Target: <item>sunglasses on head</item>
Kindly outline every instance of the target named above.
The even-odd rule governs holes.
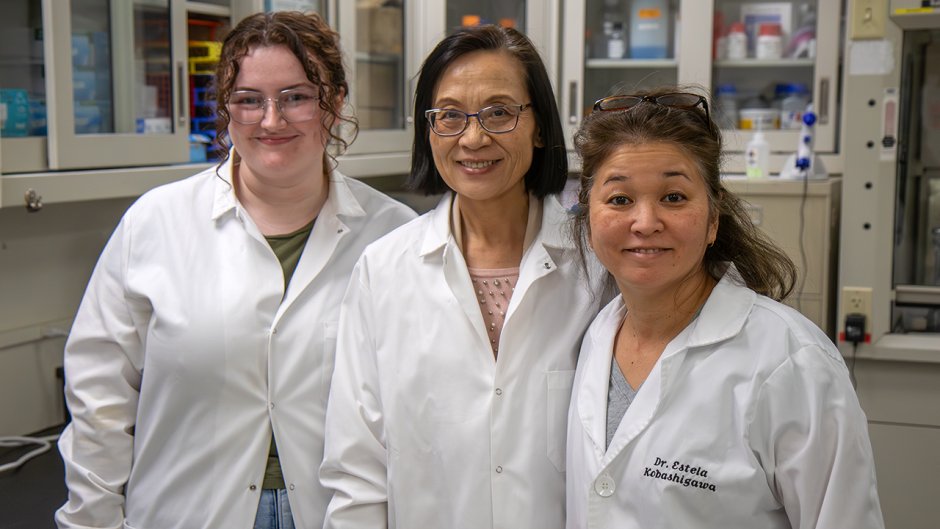
[[[710,124],[709,108],[705,97],[697,94],[685,93],[670,93],[657,96],[637,95],[617,95],[604,98],[596,101],[593,108],[593,112],[626,111],[643,102],[647,102],[671,108],[692,109],[700,105],[704,107],[706,120]]]

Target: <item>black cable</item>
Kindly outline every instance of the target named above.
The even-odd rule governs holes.
[[[803,239],[805,220],[805,207],[808,195],[808,183],[809,177],[808,173],[804,178],[804,183],[800,208],[798,245],[801,258],[802,272],[796,298],[798,312],[802,313],[801,300],[806,278],[808,272],[807,267],[807,260],[803,243]]]
[[[858,345],[858,342],[853,342],[852,362],[850,370],[850,379],[854,388],[857,389],[857,380],[855,374],[856,357]]]

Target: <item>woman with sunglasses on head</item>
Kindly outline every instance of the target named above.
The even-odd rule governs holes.
[[[320,481],[336,491],[327,513],[326,528],[560,528],[564,526],[565,420],[580,340],[598,308],[578,278],[573,249],[562,231],[567,215],[555,196],[567,180],[567,162],[560,121],[546,70],[532,44],[518,31],[492,25],[462,29],[439,43],[423,64],[417,86],[415,113],[426,118],[416,122],[410,187],[425,194],[445,194],[437,208],[368,247],[357,265],[343,307],[327,421],[327,440]]]
[[[325,416],[339,309],[353,266],[366,245],[416,216],[413,211],[333,169],[335,161],[328,149],[346,145],[334,130],[349,119],[340,113],[348,90],[336,34],[319,16],[280,12],[254,15],[240,22],[225,39],[215,82],[220,137],[229,136],[233,146],[223,163],[190,178],[148,192],[128,210],[102,254],[77,315],[65,350],[66,393],[72,419],[58,443],[65,462],[69,500],[55,515],[59,527],[214,528],[321,528],[331,494],[315,477],[322,458]]]
[[[592,252],[607,270],[607,278],[621,293],[598,316],[584,337],[570,406],[567,481],[568,527],[727,528],[883,527],[867,426],[840,353],[822,332],[798,312],[778,302],[791,292],[798,271],[785,254],[757,231],[739,198],[723,187],[719,175],[721,136],[709,115],[705,97],[667,88],[599,100],[576,134],[576,148],[584,161],[578,213],[571,225],[582,257]]]

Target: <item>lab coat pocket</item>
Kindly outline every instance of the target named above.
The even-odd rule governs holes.
[[[325,403],[328,401],[332,377],[334,369],[338,330],[338,322],[324,322],[324,340],[321,378],[321,400]]]
[[[575,371],[570,369],[565,371],[552,371],[547,373],[547,414],[547,455],[559,472],[565,472],[566,465],[567,417]]]

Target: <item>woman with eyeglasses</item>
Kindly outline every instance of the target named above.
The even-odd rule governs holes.
[[[567,165],[560,121],[546,70],[531,42],[516,30],[493,26],[465,28],[441,41],[424,62],[417,86],[415,113],[425,118],[416,122],[410,187],[423,194],[444,194],[437,208],[369,246],[356,266],[343,307],[327,421],[326,449],[320,473],[322,484],[336,490],[328,510],[326,528],[560,528],[564,527],[565,424],[578,347],[584,332],[598,308],[579,278],[573,248],[562,231],[567,215],[555,196],[566,183]]]
[[[220,137],[230,137],[233,148],[222,163],[188,179],[149,191],[128,210],[101,256],[75,320],[65,350],[66,393],[72,420],[58,443],[65,463],[69,500],[55,515],[59,527],[212,528],[321,528],[331,492],[320,485],[316,474],[322,459],[325,414],[341,300],[354,265],[366,245],[416,216],[410,209],[335,170],[334,148],[345,146],[335,127],[351,120],[340,112],[348,90],[337,36],[319,16],[284,12],[253,15],[239,23],[224,40],[215,84]]]
[[[576,134],[576,147],[583,161],[579,207],[571,227],[584,263],[591,253],[605,266],[608,283],[620,293],[597,317],[583,340],[570,404],[567,470],[567,527],[718,528],[883,528],[867,424],[840,353],[825,335],[801,314],[779,302],[791,292],[798,272],[787,256],[756,229],[742,203],[720,180],[721,137],[703,96],[667,88],[599,100]]]

